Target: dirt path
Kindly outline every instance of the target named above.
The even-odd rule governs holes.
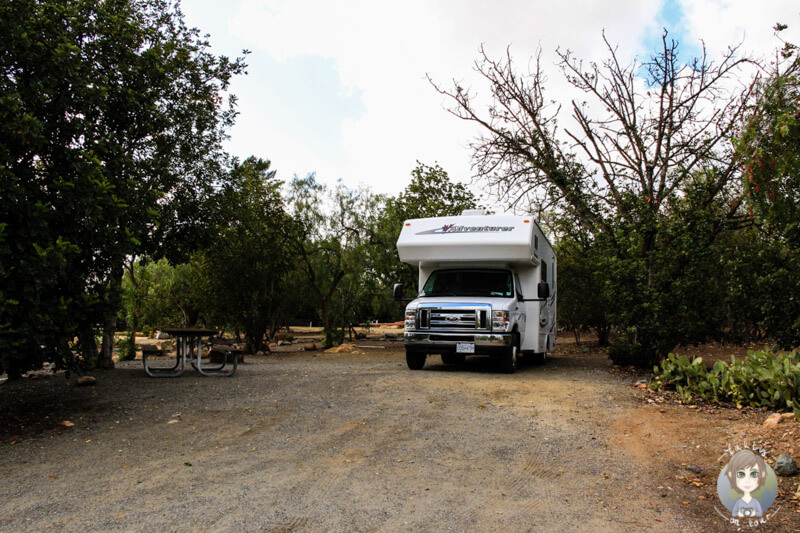
[[[674,456],[665,464],[651,451],[664,443],[646,430],[648,414],[661,413],[637,402],[629,377],[613,374],[604,356],[561,351],[543,367],[525,366],[515,375],[498,374],[489,359],[473,358],[464,366],[448,367],[432,356],[422,372],[406,369],[399,343],[387,343],[388,350],[367,349],[365,354],[288,353],[248,359],[234,378],[201,378],[190,370],[180,379],[147,379],[138,362],[123,363],[117,371],[97,374],[98,386],[77,389],[60,376],[4,384],[0,391],[0,531],[118,530],[309,531],[618,531],[623,530],[698,531],[702,514],[685,506],[685,492],[664,489],[658,477],[674,478]],[[693,435],[671,435],[671,445],[687,447]],[[72,428],[58,426],[64,419],[76,423]]]

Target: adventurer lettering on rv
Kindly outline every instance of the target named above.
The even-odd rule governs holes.
[[[438,229],[428,230],[416,233],[416,235],[437,234],[460,233],[485,232],[506,232],[513,231],[514,227],[512,226],[457,226],[453,224],[447,224]]]

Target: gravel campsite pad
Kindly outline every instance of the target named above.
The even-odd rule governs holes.
[[[199,530],[226,531],[614,531],[638,529],[660,531],[730,531],[730,526],[714,512],[716,479],[725,442],[741,438],[756,422],[745,414],[707,413],[668,403],[646,402],[632,375],[612,369],[604,353],[563,343],[545,366],[524,365],[515,375],[500,374],[488,358],[470,358],[465,365],[447,366],[432,355],[421,372],[406,369],[401,342],[365,341],[360,354],[301,351],[302,344],[267,356],[248,357],[233,378],[205,378],[190,370],[176,380],[147,378],[139,361],[121,362],[113,372],[94,372],[96,386],[78,387],[60,375],[8,382],[0,387],[0,531]],[[761,530],[798,528],[797,512],[789,503]],[[687,470],[687,465],[700,465],[701,474]]]

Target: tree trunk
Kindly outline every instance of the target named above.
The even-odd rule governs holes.
[[[271,323],[268,329],[269,339],[271,342],[272,338],[273,340],[275,335],[281,328],[280,322],[275,322]]]
[[[135,257],[132,257],[128,266],[128,270],[132,286],[133,286],[133,310],[131,320],[128,345],[127,348],[127,360],[134,360],[136,356],[136,348],[135,337],[138,326],[138,319],[140,311],[139,292],[138,293],[139,283],[135,275]]]
[[[598,346],[609,346],[609,339],[610,335],[611,327],[610,325],[605,325],[601,327],[596,327],[595,330],[597,337],[597,342]]]
[[[323,299],[322,303],[321,312],[321,318],[323,327],[324,337],[323,344],[323,348],[329,348],[333,346],[333,335],[330,326],[329,320],[328,303],[328,299]]]
[[[109,282],[107,288],[105,318],[103,329],[102,349],[97,364],[97,368],[104,369],[114,369],[113,355],[114,345],[114,335],[116,331],[117,319],[117,315],[120,305],[120,289],[124,270],[121,263],[113,274],[112,278]]]
[[[337,287],[343,278],[345,273],[344,271],[339,271],[333,280],[331,287],[328,292],[324,297],[322,301],[322,318],[325,335],[324,347],[328,348],[336,344],[337,338],[340,344],[344,338],[344,331],[337,331],[338,328],[332,327],[330,315],[330,305]],[[321,291],[317,290],[318,294]]]
[[[250,353],[257,353],[263,349],[264,341],[264,337],[266,333],[266,327],[260,327],[245,332],[245,337],[246,343],[250,349]]]
[[[136,333],[138,326],[138,320],[136,309],[134,311],[131,321],[128,343],[127,350],[127,360],[134,360],[136,357]]]
[[[97,363],[97,368],[104,369],[113,369],[114,367],[113,355],[114,345],[114,336],[116,328],[117,318],[115,314],[113,316],[109,310],[104,323],[101,351]]]
[[[329,348],[335,345],[334,338],[334,333],[330,326],[327,313],[324,309],[322,318],[324,335],[323,348]]]

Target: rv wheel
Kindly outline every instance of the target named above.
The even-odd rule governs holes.
[[[422,353],[406,348],[406,358],[409,369],[416,370],[421,370],[424,366],[426,359],[427,355],[424,353]]]
[[[504,373],[513,373],[517,370],[519,355],[519,336],[517,332],[512,333],[512,342],[503,355],[501,361],[501,368]]]

